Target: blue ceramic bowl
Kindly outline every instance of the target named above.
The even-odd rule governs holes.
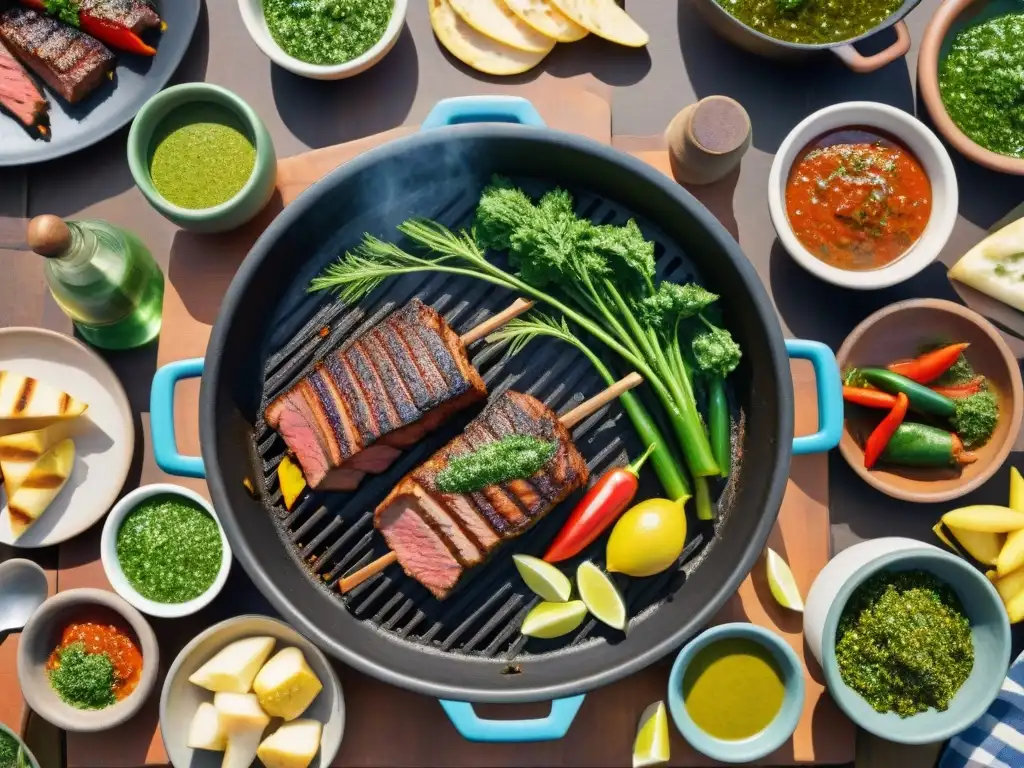
[[[668,697],[670,713],[677,728],[690,745],[707,756],[723,762],[742,763],[757,760],[776,750],[791,737],[801,718],[805,696],[805,685],[802,664],[797,655],[781,637],[765,629],[749,623],[730,623],[715,627],[703,633],[681,650],[673,664],[668,685]],[[743,740],[724,740],[711,736],[697,726],[689,716],[683,698],[683,679],[689,664],[700,651],[714,642],[727,639],[746,639],[759,643],[770,651],[783,677],[785,692],[782,708],[770,725],[757,735]]]
[[[1008,617],[996,590],[984,575],[960,558],[937,549],[915,549],[894,552],[880,557],[861,569],[841,587],[825,618],[822,641],[822,665],[828,690],[841,709],[860,727],[884,739],[905,744],[922,744],[940,742],[962,731],[983,715],[1000,690],[1010,662],[1011,641]],[[960,599],[971,625],[975,656],[973,670],[944,713],[932,710],[903,719],[894,713],[878,713],[855,691],[843,682],[836,660],[835,641],[839,619],[852,593],[867,579],[881,571],[903,571],[925,570],[950,586]]]

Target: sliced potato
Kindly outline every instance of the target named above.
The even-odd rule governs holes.
[[[557,41],[566,43],[580,40],[588,34],[588,30],[574,22],[557,9],[550,0],[505,0],[505,3],[511,11],[540,33]]]
[[[552,49],[556,41],[552,38],[542,34],[526,23],[510,10],[503,0],[449,0],[453,9],[467,24],[482,34],[498,42],[521,51],[536,53],[547,53]]]
[[[73,440],[67,438],[58,443],[35,462],[30,471],[22,480],[19,486],[8,498],[8,509],[12,531],[19,536],[38,519],[60,493],[73,471],[75,448]]]
[[[306,710],[322,689],[322,684],[307,662],[301,650],[295,647],[289,647],[278,652],[261,668],[253,683],[253,689],[263,709],[270,715],[288,720],[296,719]]]
[[[221,768],[250,768],[257,755],[258,748],[262,737],[262,728],[246,730],[228,736]]]
[[[270,721],[270,716],[261,708],[256,694],[246,693],[219,692],[214,695],[214,705],[216,709],[220,728],[227,734],[229,741],[232,735],[254,730],[261,734]]]
[[[266,768],[308,768],[319,749],[322,731],[321,723],[308,719],[300,719],[285,723],[265,739],[258,747],[257,756]]]
[[[271,637],[256,636],[242,639],[228,644],[198,669],[188,678],[191,683],[215,692],[248,693],[251,689],[254,678],[273,650],[275,640]]]
[[[227,743],[226,734],[221,724],[217,710],[212,702],[202,702],[197,709],[193,717],[188,735],[187,746],[193,749],[201,749],[213,751],[224,751]]]
[[[432,28],[439,41],[454,57],[476,70],[490,75],[503,76],[519,74],[530,70],[544,59],[548,52],[526,52],[502,44],[480,33],[464,22],[454,10],[448,0],[428,0]]]
[[[947,526],[951,534],[956,540],[975,560],[984,565],[996,565],[1004,542],[1004,537],[998,533],[973,531],[955,527]]]
[[[1008,506],[1012,509],[1019,512],[1024,513],[1024,478],[1021,474],[1015,467],[1011,467],[1010,474],[1010,485]]]
[[[631,47],[643,47],[649,43],[649,35],[613,0],[551,0],[558,9],[572,21],[599,36],[612,42]]]
[[[1024,528],[1024,513],[1018,512],[1008,507],[992,505],[976,505],[957,509],[946,513],[942,516],[942,520],[948,527],[970,531],[1004,533]]]

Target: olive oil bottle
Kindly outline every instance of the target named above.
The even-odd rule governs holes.
[[[164,275],[149,251],[136,235],[105,222],[96,220],[65,221],[56,216],[44,215],[32,219],[28,228],[28,243],[32,250],[46,258],[45,274],[49,289],[61,309],[71,318],[82,337],[96,347],[115,350],[139,347],[154,339],[161,330],[164,284]]]

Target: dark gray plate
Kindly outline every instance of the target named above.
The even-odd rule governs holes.
[[[95,144],[113,133],[132,120],[144,103],[164,87],[183,59],[196,26],[202,0],[156,0],[159,12],[167,24],[167,30],[156,38],[157,55],[150,58],[114,51],[118,58],[115,78],[98,89],[85,100],[75,105],[70,105],[44,86],[50,105],[51,140],[47,141],[33,138],[14,119],[0,113],[0,167],[25,165],[62,157]]]

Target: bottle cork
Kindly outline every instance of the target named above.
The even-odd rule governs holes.
[[[65,253],[71,245],[72,237],[71,232],[66,223],[56,215],[41,215],[32,219],[29,223],[27,233],[27,241],[30,248],[38,254],[48,258],[58,257]]]
[[[705,98],[681,110],[669,124],[665,136],[672,161],[673,172],[678,182],[699,185],[712,183],[729,174],[740,162],[751,143],[751,124],[748,114],[740,103],[726,96],[714,95]]]

